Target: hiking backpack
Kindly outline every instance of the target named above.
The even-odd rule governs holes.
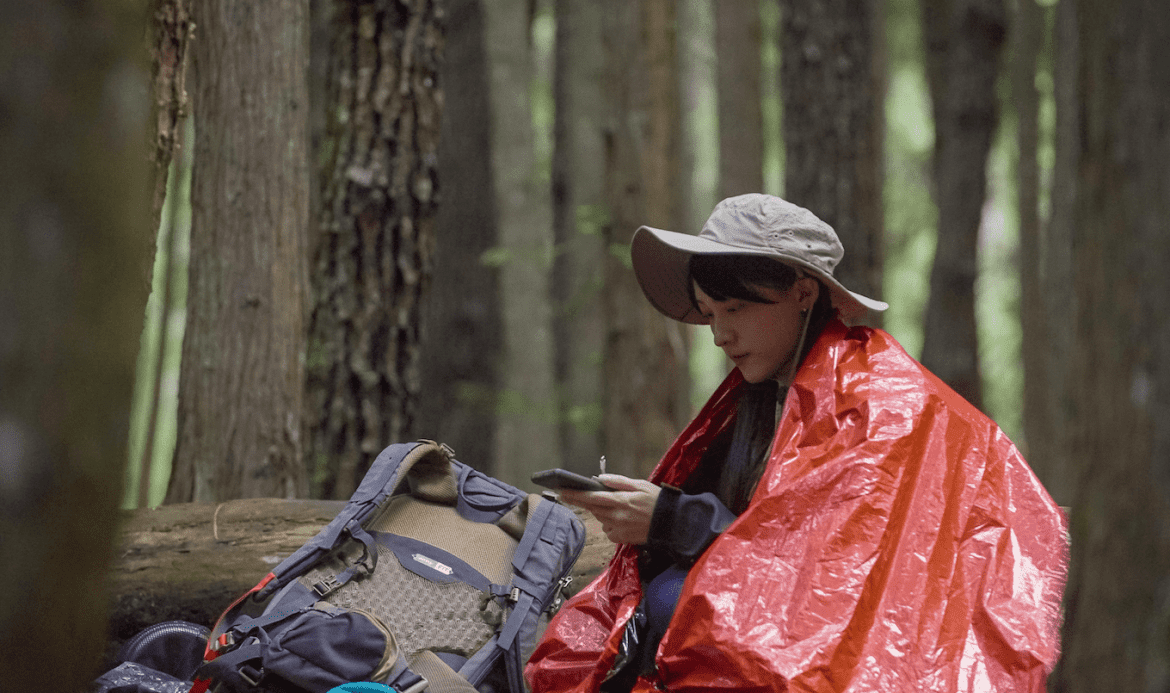
[[[528,494],[456,461],[450,448],[430,441],[391,445],[378,456],[344,509],[336,518],[227,609],[209,636],[203,663],[195,673],[193,691],[326,691],[348,681],[383,682],[404,693],[462,691],[523,693],[522,668],[534,648],[545,615],[554,612],[584,543],[585,529],[573,512],[550,497]]]

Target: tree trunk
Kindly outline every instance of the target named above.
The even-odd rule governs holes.
[[[605,177],[609,216],[604,238],[609,251],[603,270],[605,281],[604,312],[607,320],[605,350],[603,449],[612,471],[645,477],[689,418],[686,332],[681,324],[659,314],[645,299],[630,267],[628,251],[633,232],[642,224],[669,229],[680,229],[678,191],[678,108],[673,3],[666,0],[641,0],[607,8],[605,33],[608,122],[605,145],[606,164]]]
[[[497,407],[496,476],[509,483],[525,484],[534,471],[560,465],[557,425],[550,276],[553,256],[553,230],[547,182],[539,174],[534,143],[531,96],[534,71],[529,0],[493,0],[484,4],[485,30],[489,76],[492,170],[497,208],[499,243],[494,255],[499,272],[502,347]]]
[[[761,27],[760,6],[758,2],[724,2],[714,2],[716,33],[718,122],[719,126],[719,195],[721,199],[740,194],[764,191],[763,158],[764,151],[762,98]]]
[[[1170,5],[1156,0],[1122,3],[1078,0],[1080,133],[1073,247],[1077,336],[1072,353],[1074,415],[1071,454],[1078,482],[1071,513],[1073,558],[1066,598],[1064,661],[1056,688],[1068,691],[1164,691],[1170,689],[1170,602],[1167,598],[1167,577],[1170,573],[1170,367],[1170,332],[1166,318],[1170,305],[1170,247],[1165,230],[1170,208],[1170,62],[1163,48],[1170,43]]]
[[[189,47],[194,31],[191,19],[191,0],[152,0],[152,64],[155,130],[154,153],[154,190],[152,204],[153,228],[159,228],[162,210],[168,187],[168,171],[175,152],[182,140],[182,123],[188,113],[189,103],[186,87]]]
[[[782,71],[783,133],[786,150],[785,190],[788,199],[811,210],[835,229],[847,252],[835,275],[850,289],[869,296],[881,296],[883,206],[882,201],[882,109],[884,88],[874,70],[876,5],[864,0],[819,0],[815,2],[785,2],[782,11]],[[875,314],[866,323],[881,319]]]
[[[1056,115],[1051,215],[1046,226],[1041,253],[1042,305],[1045,314],[1044,357],[1045,388],[1044,393],[1045,418],[1051,435],[1038,446],[1030,445],[1029,461],[1056,501],[1065,506],[1072,505],[1076,484],[1076,475],[1071,461],[1072,409],[1072,378],[1069,367],[1073,347],[1077,340],[1075,324],[1076,298],[1071,289],[1074,284],[1072,261],[1073,230],[1076,224],[1077,170],[1079,166],[1080,96],[1077,84],[1077,68],[1079,57],[1075,3],[1071,0],[1057,4],[1055,16],[1054,96]]]
[[[928,80],[930,84],[935,126],[934,178],[936,202],[939,210],[938,237],[925,320],[922,363],[974,405],[983,405],[975,311],[978,237],[986,188],[986,162],[997,123],[997,95],[995,90],[999,51],[1005,37],[1006,19],[1002,0],[923,0]]]
[[[1020,310],[1024,375],[1023,413],[1025,452],[1029,459],[1049,457],[1043,448],[1051,439],[1045,402],[1047,387],[1045,355],[1047,344],[1047,319],[1042,300],[1042,274],[1039,205],[1040,176],[1038,159],[1039,133],[1039,94],[1036,86],[1037,60],[1044,43],[1044,13],[1034,0],[1017,0],[1012,27],[1011,92],[1017,118],[1017,159],[1016,170],[1020,243]]]
[[[329,90],[329,134],[321,177],[323,189],[320,239],[313,253],[313,295],[307,361],[309,468],[314,470],[313,496],[342,499],[351,495],[376,455],[389,443],[406,439],[413,431],[419,396],[420,326],[421,301],[431,275],[437,195],[437,169],[441,106],[438,77],[443,45],[443,8],[435,0],[346,0],[336,6]]]
[[[141,8],[118,2],[43,2],[0,2],[0,147],[5,159],[0,171],[0,554],[0,691],[81,690],[96,674],[106,623],[106,599],[99,585],[110,563],[125,464],[130,402],[152,257],[149,70]]]
[[[182,357],[176,460],[165,501],[210,501],[259,496],[297,497],[306,491],[299,429],[302,409],[308,194],[307,141],[307,3],[302,0],[262,3],[233,0],[196,0],[192,13],[199,35],[193,46],[196,132],[192,192],[192,222],[187,324]]]
[[[596,473],[600,450],[601,418],[601,360],[604,332],[599,269],[606,258],[601,229],[604,223],[604,106],[605,102],[604,57],[600,51],[605,5],[589,0],[556,0],[556,51],[554,81],[555,118],[552,187],[555,251],[552,279],[557,386],[561,422],[559,432],[563,466],[584,473]]]
[[[496,270],[480,260],[497,242],[490,153],[491,120],[482,116],[490,110],[481,0],[451,0],[448,4],[445,58],[439,75],[444,101],[439,153],[440,201],[436,214],[435,257],[431,287],[426,300],[420,372],[422,386],[415,429],[418,436],[445,442],[458,451],[461,460],[491,474],[494,470],[496,413],[493,394],[498,387],[500,338],[499,293]]]

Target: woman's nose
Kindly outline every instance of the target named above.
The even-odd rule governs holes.
[[[719,321],[712,319],[710,326],[712,331],[715,346],[722,348],[731,342],[731,331],[726,326],[721,325]]]

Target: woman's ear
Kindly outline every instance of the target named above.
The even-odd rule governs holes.
[[[814,278],[809,276],[805,276],[798,279],[795,284],[798,291],[798,301],[802,310],[811,310],[816,303],[821,288],[820,283]]]

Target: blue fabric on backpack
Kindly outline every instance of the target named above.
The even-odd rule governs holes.
[[[390,445],[377,458],[349,502],[333,521],[274,569],[269,577],[225,612],[208,640],[213,654],[197,674],[197,682],[230,690],[252,690],[250,680],[275,677],[316,693],[370,678],[405,690],[421,680],[402,663],[385,679],[373,671],[380,659],[379,634],[356,617],[363,611],[341,607],[349,596],[367,589],[364,580],[376,568],[374,544],[394,552],[398,565],[435,585],[458,582],[478,590],[493,606],[497,621],[485,619],[491,639],[465,657],[454,657],[431,644],[418,652],[434,653],[440,661],[480,691],[501,683],[517,693],[525,691],[522,668],[533,650],[541,616],[555,604],[584,545],[584,528],[573,512],[550,498],[531,495],[456,461],[450,448],[428,441]],[[494,525],[511,512],[501,529],[518,527],[517,517],[524,520],[523,536],[507,531],[517,541],[510,579],[496,585],[462,559],[428,543],[389,532],[372,523],[398,494],[409,494],[419,502],[448,507],[465,521]],[[393,609],[382,612],[380,596],[362,604],[393,639]],[[354,562],[352,549],[356,540],[365,547],[365,557]],[[410,633],[425,632],[408,623],[402,624]],[[414,657],[414,645],[397,655]],[[435,614],[443,614],[443,604],[434,604]],[[320,599],[339,606],[313,605]]]

